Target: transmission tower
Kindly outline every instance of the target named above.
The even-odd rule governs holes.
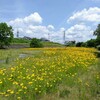
[[[50,42],[50,33],[48,33],[48,39]]]
[[[65,45],[65,30],[62,32],[64,33],[63,36],[63,42]]]
[[[19,31],[17,29],[17,38],[19,38]]]

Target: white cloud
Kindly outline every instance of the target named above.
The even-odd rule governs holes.
[[[63,43],[63,37],[65,28],[61,28],[58,30],[56,32],[54,26],[50,24],[51,25],[44,26],[41,24],[43,19],[42,18],[39,14],[35,12],[35,13],[32,14],[26,17],[22,18],[18,18],[14,20],[8,22],[9,25],[13,26],[14,32],[15,37],[17,33],[17,29],[19,31],[19,35],[20,37],[27,36],[33,38],[33,37],[40,38],[44,37],[48,39],[48,32],[50,35],[50,40],[56,42]],[[80,24],[76,24],[72,26],[68,29],[66,31],[66,40],[72,40],[81,41],[85,41],[89,39],[94,38],[92,32],[93,34],[93,29],[91,27],[86,25],[87,24],[82,23]],[[75,17],[70,17],[69,19],[71,20],[69,21],[76,20],[77,16],[76,18],[74,14],[73,16]],[[78,18],[81,17],[84,11],[83,9],[82,12],[79,14],[75,14],[78,15]],[[98,13],[99,11],[98,9],[98,11],[96,10]],[[87,11],[86,9],[85,11]]]
[[[48,28],[46,26],[41,26],[40,24],[39,26],[32,26],[31,24],[26,30],[28,29],[28,30],[31,30],[32,31],[32,34],[29,34],[29,36],[31,36],[31,37],[37,37],[37,38],[45,37],[46,36],[47,39],[47,35],[49,32]],[[27,34],[28,35],[28,34]]]
[[[52,33],[52,31],[48,30],[48,27],[40,25],[36,26],[37,25],[33,26],[35,25],[28,25],[30,26],[26,26],[24,29],[23,27],[21,28],[16,29],[18,28],[13,28],[16,30],[14,32],[16,37],[17,31],[18,29],[20,37],[27,36],[33,38],[34,37],[39,38],[43,37],[48,38],[48,33]]]
[[[19,32],[19,36],[21,37],[25,36],[34,37],[40,38],[43,37],[47,37],[47,34],[51,32],[48,32],[54,30],[54,26],[53,25],[43,26],[41,24],[43,19],[42,18],[37,12],[36,12],[32,14],[23,18],[17,18],[14,20],[9,21],[8,24],[12,26],[13,26],[15,38],[18,30]]]
[[[8,24],[12,25],[14,27],[19,27],[17,26],[21,27],[25,27],[24,26],[32,24],[33,25],[41,24],[43,19],[42,18],[37,12],[34,13],[26,17],[22,18],[17,18],[14,20],[8,22]]]
[[[41,17],[38,13],[34,13],[26,17],[22,18],[18,18],[14,20],[8,22],[9,25],[13,26],[14,30],[14,34],[16,38],[17,32],[18,31],[19,31],[19,35],[20,37],[27,36],[32,38],[34,37],[38,38],[42,38],[43,37],[48,39],[48,33],[50,37],[51,42],[52,41],[58,42],[62,43],[63,41],[63,31],[66,29],[62,28],[61,28],[57,31],[53,31],[55,30],[54,26],[50,24],[51,25],[44,26],[41,24],[43,19]]]
[[[55,42],[63,43],[63,37],[65,28],[61,27],[63,28],[61,28],[57,31],[53,31],[51,35],[51,40]]]
[[[73,26],[68,29],[67,32],[69,34],[73,34],[74,35],[76,33],[81,31],[85,31],[90,30],[90,29],[89,25],[88,28],[86,25],[82,24],[77,24]]]
[[[53,25],[48,25],[47,29],[48,28],[50,30],[54,30],[55,29]]]
[[[60,32],[66,31],[64,30],[66,29],[62,27],[61,29],[60,27]]]
[[[68,22],[73,21],[77,21],[75,20],[79,21],[83,21],[96,22],[100,22],[100,8],[96,7],[91,7],[88,9],[84,9],[81,11],[79,11],[73,14],[67,21]]]
[[[100,8],[98,7],[91,7],[88,9],[84,9],[80,11],[78,11],[74,13],[73,14],[67,21],[68,22],[74,22],[75,25],[71,26],[70,28],[66,30],[66,39],[69,40],[84,41],[88,40],[92,38],[95,38],[95,36],[93,36],[93,31],[97,28],[95,27],[99,24],[97,23],[100,23]]]
[[[26,30],[26,34],[32,34],[33,33],[32,30]]]
[[[23,18],[18,18],[7,23],[12,26],[13,26],[14,31],[14,35],[16,38],[17,32],[18,31],[19,31],[19,35],[20,37],[27,36],[33,38],[34,37],[39,38],[43,37],[48,38],[48,33],[52,34],[53,30],[54,30],[54,26],[52,25],[45,26],[41,25],[42,21],[42,19],[43,18],[39,17],[40,15],[37,13],[38,14],[34,13],[35,14],[32,14],[29,16],[22,19]],[[39,15],[38,17],[38,18],[35,16]],[[31,21],[32,19],[33,23]]]
[[[72,26],[68,29],[66,31],[66,35],[67,41],[70,40],[83,41],[85,41],[92,38],[96,38],[93,36],[93,31],[91,27],[89,26],[84,25],[86,24],[77,24],[73,26]]]
[[[26,23],[38,23],[38,24],[42,23],[42,19],[40,15],[36,12],[35,13],[30,15],[30,16],[24,18],[23,21]]]

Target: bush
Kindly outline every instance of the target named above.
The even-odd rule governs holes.
[[[30,47],[34,48],[38,48],[43,47],[42,43],[41,43],[40,39],[34,38],[31,40]]]
[[[99,46],[98,44],[97,49],[100,50],[100,45]]]
[[[99,35],[96,39],[96,46],[100,45],[100,37]]]
[[[76,47],[81,47],[83,43],[84,42],[78,42],[77,44],[76,42]]]
[[[96,47],[96,40],[94,39],[90,39],[92,40],[89,40],[85,43],[87,43],[87,47]]]
[[[84,42],[80,45],[83,47],[87,47],[87,43],[85,42]]]
[[[98,50],[97,55],[97,57],[100,58],[100,52]]]

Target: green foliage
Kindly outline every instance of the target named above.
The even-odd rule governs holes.
[[[40,39],[34,38],[31,40],[30,47],[37,48],[43,47],[42,43],[41,43]]]
[[[63,45],[59,43],[52,42],[48,41],[42,41],[43,47],[63,47]]]
[[[85,42],[84,42],[80,45],[83,47],[87,47],[87,43]]]
[[[96,41],[96,46],[100,45],[100,24],[98,24],[98,26],[96,30],[94,31],[94,35],[98,36],[97,37],[95,43]]]
[[[81,47],[83,43],[84,42],[77,42],[76,45],[76,47]]]
[[[86,42],[78,42],[76,45],[76,47],[96,47],[97,43],[97,40],[95,39],[91,39]]]
[[[100,57],[100,45],[97,49],[99,50],[95,52],[96,55],[99,59]]]
[[[5,23],[0,23],[0,48],[3,48],[5,46],[9,46],[13,38],[13,30],[11,26],[9,26]]]
[[[100,45],[99,46],[98,44],[97,49],[100,50]]]
[[[85,43],[87,43],[87,47],[95,47],[96,45],[96,40],[94,39],[90,39],[92,40],[89,40]]]
[[[96,38],[96,46],[100,45],[100,36]]]
[[[94,36],[95,35],[98,37],[95,39],[91,39],[85,42],[80,42],[76,43],[76,47],[97,47],[95,46],[100,45],[100,23],[97,28],[94,32]]]
[[[94,35],[97,35],[97,37],[100,37],[100,24],[98,24],[97,28],[94,32]]]

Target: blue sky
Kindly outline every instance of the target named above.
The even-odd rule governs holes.
[[[0,0],[0,22],[6,22],[14,28],[14,33],[16,37],[16,31],[19,30],[20,36],[20,37],[27,36],[40,38],[43,37],[48,38],[48,34],[49,32],[51,41],[54,41],[62,43],[63,42],[62,37],[63,39],[63,32],[65,29],[66,33],[66,41],[72,40],[81,41],[85,41],[91,38],[94,38],[92,34],[94,30],[100,21],[100,0]]]

